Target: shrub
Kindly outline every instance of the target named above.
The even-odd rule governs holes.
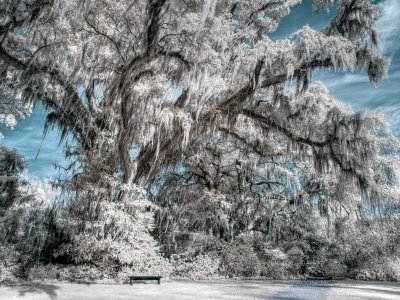
[[[3,246],[0,254],[1,270],[2,276],[4,277],[5,272],[20,277],[26,277],[28,271],[31,265],[40,261],[50,260],[51,256],[49,253],[50,244],[54,242],[54,229],[53,225],[54,209],[53,203],[56,196],[52,191],[49,183],[24,174],[20,178],[25,182],[23,186],[19,187],[19,196],[13,199],[12,203],[0,213],[0,242]],[[10,271],[11,266],[14,271]]]
[[[220,263],[220,259],[215,253],[211,253],[207,255],[200,255],[193,258],[189,258],[181,256],[176,255],[171,257],[171,262],[173,270],[172,276],[176,278],[186,278],[194,280],[203,280],[213,278],[218,276],[218,271]]]
[[[390,281],[400,281],[400,259],[397,257],[390,257],[388,258],[376,259],[370,260],[370,262],[355,270],[354,271],[356,279],[363,280],[367,280]]]
[[[297,277],[299,274],[301,270],[302,265],[304,256],[304,254],[302,250],[295,246],[286,252],[286,253],[290,263],[289,264],[288,269],[287,269],[289,274]]]
[[[87,265],[78,265],[80,266],[67,265],[51,264],[43,265],[35,265],[30,268],[28,276],[28,279],[33,282],[71,281],[88,281],[90,282],[104,278],[104,273],[96,267]]]
[[[18,282],[17,276],[18,277],[19,266],[17,261],[19,256],[19,254],[12,245],[7,245],[3,246],[0,246],[0,284],[5,285],[12,285]]]
[[[340,252],[338,248],[334,247],[326,248],[328,247],[322,247],[316,254],[310,262],[308,262],[306,272],[312,275],[319,275],[337,277],[347,277],[347,266],[344,261],[344,257],[340,255]]]
[[[222,273],[229,277],[241,276],[248,277],[260,276],[260,263],[258,258],[251,244],[241,244],[233,243],[231,244],[225,244],[221,249],[220,255],[221,257],[221,265]]]
[[[279,249],[266,248],[262,254],[263,258],[263,263],[261,271],[261,275],[267,277],[275,279],[283,279],[287,278],[287,270],[290,266],[290,262],[288,256],[284,252]]]
[[[73,204],[72,211],[76,211],[81,204],[87,211],[84,216],[87,220],[82,220],[82,214],[72,215],[68,212],[70,207],[65,208],[65,221],[58,226],[63,227],[68,237],[68,241],[60,246],[54,253],[55,257],[64,262],[83,265],[91,265],[108,273],[118,274],[123,268],[129,268],[132,273],[144,275],[153,274],[168,276],[171,269],[168,262],[159,254],[157,243],[149,233],[153,228],[154,220],[152,210],[152,204],[139,196],[124,202],[111,202],[106,200],[95,202],[88,202],[84,204],[78,202]]]

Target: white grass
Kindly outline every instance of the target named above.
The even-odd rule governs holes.
[[[133,299],[137,300],[144,299],[154,300],[197,299],[239,299],[325,299],[400,299],[400,283],[364,282],[349,281],[343,282],[311,282],[289,281],[248,281],[220,280],[215,282],[205,281],[164,281],[159,285],[155,283],[136,283],[132,285],[88,284],[74,284],[68,283],[31,285],[10,287],[0,287],[0,300],[7,300],[16,299],[23,300],[27,299],[31,300],[54,299],[60,300],[85,299],[101,300],[110,299]]]

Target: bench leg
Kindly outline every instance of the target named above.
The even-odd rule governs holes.
[[[160,286],[160,279],[158,279],[158,283]]]
[[[130,285],[132,285],[132,279],[130,279]]]

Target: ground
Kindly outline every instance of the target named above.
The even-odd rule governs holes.
[[[11,287],[0,287],[0,300],[24,299],[36,300],[55,299],[59,300],[88,299],[104,300],[112,299],[121,300],[126,299],[145,300],[206,299],[234,300],[257,299],[278,299],[282,300],[297,299],[307,300],[312,299],[322,299],[326,300],[333,299],[386,299],[400,299],[400,283],[374,282],[344,281],[315,282],[299,281],[259,281],[220,280],[216,281],[164,281],[159,285],[155,283],[136,283],[132,285],[86,284],[75,284],[67,283],[27,285]]]

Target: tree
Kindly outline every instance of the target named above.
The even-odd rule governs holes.
[[[326,130],[331,114],[335,114],[341,125],[346,128],[347,134],[357,136],[360,149],[365,149],[362,145],[373,145],[375,155],[361,154],[364,162],[356,162],[349,174],[342,171],[341,166],[327,165],[323,154],[318,160],[315,148],[309,147],[297,152],[290,139],[279,131],[271,132],[266,136],[264,131],[257,131],[257,125],[244,118],[238,121],[234,127],[199,139],[196,145],[188,149],[178,164],[170,166],[157,176],[150,189],[154,195],[154,201],[160,208],[157,218],[157,235],[165,253],[184,255],[190,257],[215,251],[219,242],[226,241],[230,243],[221,254],[223,262],[225,256],[239,251],[236,247],[245,247],[247,252],[256,251],[260,261],[273,264],[261,268],[266,276],[282,277],[286,267],[288,272],[308,271],[317,274],[331,274],[335,276],[355,276],[357,267],[366,265],[366,261],[361,257],[357,257],[352,251],[365,254],[382,251],[393,256],[392,251],[381,250],[394,244],[396,239],[392,233],[392,218],[396,219],[397,204],[400,198],[397,186],[400,178],[398,156],[399,142],[387,128],[384,120],[370,114],[354,114],[349,107],[329,96],[325,87],[317,82],[301,95],[288,95],[285,111],[293,125],[288,126],[288,130],[294,131],[301,126],[310,126],[317,132]],[[373,239],[376,228],[381,225],[381,235],[392,236],[376,248],[364,246],[362,251],[357,252],[358,235],[373,230],[362,242]],[[274,261],[274,250],[283,252],[287,262]],[[365,177],[369,182],[369,189],[363,189],[360,181]],[[228,271],[241,275],[240,267],[236,266],[240,269]],[[370,124],[363,129],[359,123]]]
[[[5,127],[10,130],[14,129],[15,125],[16,125],[18,120],[23,119],[28,116],[31,112],[33,103],[30,101],[25,102],[22,98],[22,94],[21,93],[16,86],[19,84],[17,79],[13,77],[13,73],[3,69],[2,80],[2,87],[0,90],[0,128]],[[0,139],[4,138],[3,135],[0,131]]]
[[[398,142],[390,133],[381,117],[364,113],[353,113],[349,108],[332,98],[322,83],[310,84],[312,72],[318,69],[345,72],[365,71],[372,84],[378,84],[387,71],[389,61],[377,52],[378,38],[373,26],[380,13],[379,7],[370,0],[314,0],[314,10],[335,9],[335,15],[320,32],[306,26],[283,39],[274,41],[269,36],[299,0],[261,0],[251,1],[229,0],[141,0],[137,1],[83,0],[0,0],[0,87],[5,99],[16,107],[39,101],[49,108],[45,130],[59,128],[62,139],[71,134],[78,144],[66,153],[76,159],[68,169],[70,177],[63,184],[66,216],[60,216],[67,241],[58,250],[59,257],[66,256],[68,262],[102,264],[117,267],[136,264],[109,243],[110,239],[127,251],[135,247],[136,240],[129,234],[120,234],[120,228],[128,222],[132,232],[141,232],[149,253],[156,254],[155,246],[148,233],[147,215],[143,210],[134,223],[130,202],[138,186],[157,187],[154,199],[169,215],[158,214],[158,230],[168,228],[164,237],[170,245],[175,229],[217,237],[230,242],[240,239],[248,242],[248,233],[258,231],[278,245],[282,241],[287,243],[271,257],[285,266],[287,257],[283,250],[297,255],[308,247],[289,249],[297,239],[322,239],[321,227],[331,232],[343,217],[359,218],[363,212],[361,199],[367,199],[372,209],[396,211],[399,164],[393,155],[398,149]],[[236,248],[255,257],[254,248],[265,249],[252,240],[251,246]],[[255,263],[254,269],[241,272],[254,275],[258,267]],[[320,222],[318,227],[312,224],[316,219]]]
[[[125,183],[137,182],[143,183],[150,179],[166,164],[176,161],[184,149],[204,134],[233,127],[242,116],[252,121],[265,131],[278,131],[298,145],[310,145],[324,154],[325,158],[345,170],[352,170],[359,153],[354,152],[354,137],[346,136],[350,145],[345,147],[333,133],[339,124],[332,113],[332,121],[325,131],[315,132],[312,127],[302,126],[294,133],[290,119],[283,123],[285,104],[288,100],[285,94],[285,84],[296,79],[298,92],[306,91],[312,70],[323,68],[338,71],[355,71],[366,69],[371,82],[375,85],[386,72],[388,61],[376,52],[377,37],[372,25],[379,15],[379,8],[368,0],[314,1],[314,10],[327,9],[334,4],[337,8],[335,16],[323,31],[317,32],[307,26],[294,33],[287,39],[272,41],[268,35],[277,28],[281,18],[290,13],[290,8],[301,1],[197,1],[163,0],[140,1],[132,5],[131,1],[74,1],[32,0],[12,1],[2,0],[0,33],[1,37],[0,58],[3,77],[10,73],[17,81],[15,90],[29,101],[41,101],[52,110],[47,119],[47,126],[58,126],[64,134],[71,133],[78,142],[78,154],[87,157],[81,170],[93,168],[93,156],[100,156],[104,172],[120,178]],[[136,157],[131,156],[133,148],[138,149]],[[181,92],[177,99],[170,95]],[[3,82],[2,89],[11,90]],[[346,157],[345,152],[355,154]]]
[[[22,156],[17,152],[8,150],[5,146],[0,146],[0,215],[3,215],[3,210],[5,210],[13,204],[20,194],[19,188],[20,184],[20,180],[19,176],[25,167],[25,162]]]
[[[0,281],[15,281],[17,277],[26,276],[26,272],[32,264],[41,261],[48,261],[52,254],[54,244],[59,243],[54,228],[54,203],[58,191],[52,189],[50,183],[44,180],[39,180],[22,172],[25,166],[25,162],[21,155],[14,151],[10,151],[1,146],[0,159],[0,187],[1,191],[0,204],[0,239],[1,243],[0,252],[0,260],[2,264],[0,277]]]

